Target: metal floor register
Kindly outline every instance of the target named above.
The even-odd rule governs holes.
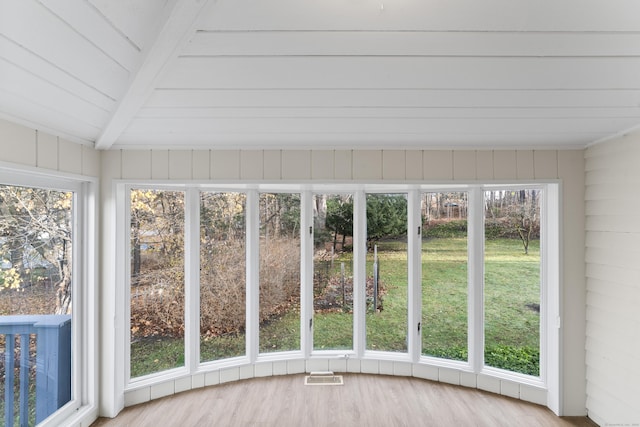
[[[344,385],[343,376],[341,375],[336,375],[331,371],[324,371],[320,372],[311,372],[310,375],[305,376],[305,385]]]

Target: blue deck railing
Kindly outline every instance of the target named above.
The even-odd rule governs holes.
[[[35,334],[36,346],[35,364],[36,368],[35,383],[35,422],[39,423],[69,401],[71,397],[71,315],[17,315],[15,316],[0,316],[0,335],[4,335],[5,340],[4,357],[5,382],[4,387],[4,426],[14,426],[15,391],[18,390],[20,426],[28,426],[29,412],[29,373],[32,361],[30,357],[30,337]],[[15,384],[16,360],[19,360],[18,388]],[[16,354],[15,337],[19,337],[19,354]]]

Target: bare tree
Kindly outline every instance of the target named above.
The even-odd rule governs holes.
[[[540,226],[540,219],[538,201],[538,190],[521,190],[517,192],[511,192],[512,199],[507,208],[507,212],[510,225],[516,232],[522,243],[525,254],[529,254],[529,246],[531,239],[539,234]]]
[[[14,287],[37,285],[33,281],[32,272],[35,267],[56,272],[56,297],[55,314],[67,314],[71,312],[72,236],[72,215],[73,193],[44,189],[9,186],[0,186],[0,234],[2,241],[0,250],[4,258],[8,258],[12,269],[19,274],[18,284],[14,283]]]

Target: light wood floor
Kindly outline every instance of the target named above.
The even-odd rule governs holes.
[[[114,419],[99,418],[92,426],[144,427],[237,426],[474,426],[538,426],[542,427],[565,426],[595,426],[586,417],[558,418],[547,408],[482,391],[414,378],[356,374],[344,374],[344,386],[304,386],[304,375],[279,376],[240,381],[182,393],[125,409]]]

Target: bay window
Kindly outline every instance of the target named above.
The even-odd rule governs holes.
[[[131,253],[129,344],[131,369],[124,388],[135,389],[141,375],[147,385],[155,375],[162,378],[274,360],[307,360],[328,357],[393,360],[439,366],[521,382],[538,387],[555,388],[558,356],[557,333],[548,313],[557,313],[558,185],[553,184],[484,186],[479,184],[435,186],[426,185],[322,184],[268,184],[149,186],[129,187],[131,219],[127,224],[131,238],[124,253]],[[155,307],[153,316],[137,311],[145,299],[164,306]]]

